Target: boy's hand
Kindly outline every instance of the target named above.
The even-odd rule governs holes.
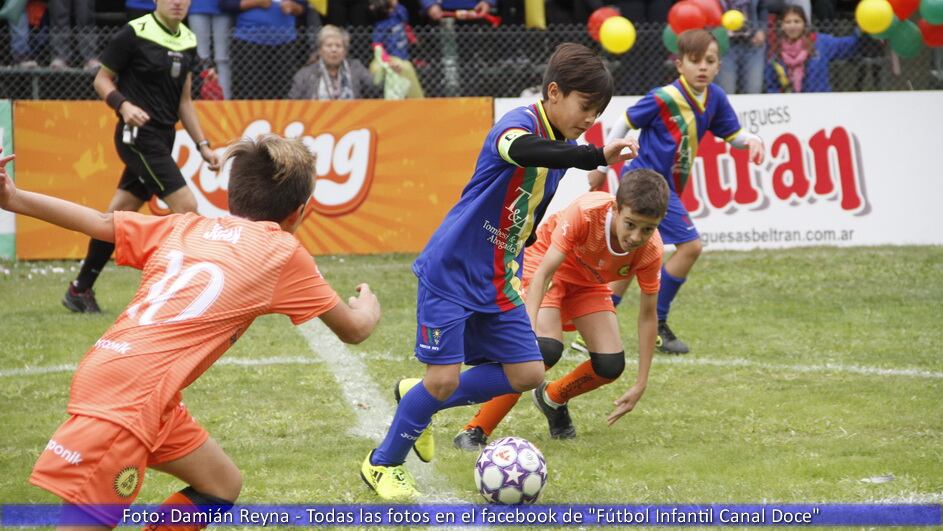
[[[605,181],[607,175],[603,172],[598,170],[592,170],[587,173],[587,177],[590,190],[593,191],[597,190]]]
[[[146,111],[128,101],[126,101],[121,104],[119,111],[125,123],[135,127],[140,127],[146,124],[150,118]]]
[[[17,190],[13,181],[6,172],[6,165],[15,158],[15,155],[10,155],[5,157],[0,158],[0,207],[6,210],[16,194]],[[2,153],[2,148],[0,148],[0,153]]]
[[[607,423],[610,427],[625,414],[633,410],[638,401],[640,400],[646,387],[636,384],[618,399],[614,402],[615,408],[607,418]]]
[[[362,283],[355,288],[359,295],[356,297],[350,297],[348,303],[351,308],[357,311],[361,311],[366,313],[372,317],[374,323],[379,322],[381,310],[378,299],[367,283]]]
[[[749,160],[755,164],[759,165],[763,162],[765,155],[765,149],[762,140],[757,137],[755,137],[748,140],[747,144],[749,151]]]
[[[605,146],[603,150],[606,161],[609,166],[618,162],[623,162],[634,158],[638,155],[639,145],[637,139],[633,138],[621,138],[613,141]],[[622,153],[626,149],[630,151]]]

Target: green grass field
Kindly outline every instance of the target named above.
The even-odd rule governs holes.
[[[580,438],[565,442],[549,440],[545,422],[528,399],[521,401],[495,435],[517,435],[533,441],[546,455],[551,476],[542,503],[825,502],[943,502],[943,248],[935,247],[843,248],[707,253],[676,301],[671,325],[692,347],[694,353],[679,359],[657,354],[648,391],[636,410],[609,429],[604,422],[613,401],[634,379],[636,298],[628,296],[619,311],[629,364],[622,380],[570,403]],[[294,327],[282,316],[260,318],[225,357],[184,393],[187,406],[241,467],[245,478],[242,503],[376,503],[358,476],[360,463],[383,430],[393,406],[391,387],[398,378],[421,374],[413,355],[416,281],[408,268],[413,256],[389,255],[369,257],[319,257],[320,268],[342,296],[351,295],[356,282],[370,282],[383,304],[382,324],[364,344],[346,348],[324,338],[323,326]],[[71,371],[86,350],[110,324],[134,292],[140,274],[133,269],[108,267],[97,287],[104,316],[71,315],[58,303],[66,284],[75,274],[75,262],[0,263],[0,503],[54,503],[56,498],[26,483],[35,459],[65,415]],[[432,465],[410,462],[427,493],[478,503],[472,472],[475,455],[452,449],[451,438],[474,411],[471,407],[445,411],[435,419],[438,457]],[[172,478],[149,472],[139,502],[156,503],[181,486]],[[558,376],[584,359],[570,350],[549,376]],[[874,484],[863,479],[893,474],[893,481]]]

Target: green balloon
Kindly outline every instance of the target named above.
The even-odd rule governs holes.
[[[895,15],[889,28],[882,32],[874,34],[870,37],[881,40],[886,40],[891,38],[901,26],[900,21]]]
[[[662,34],[663,43],[668,50],[673,53],[678,54],[678,39],[676,34],[672,30],[670,26],[666,24]]]
[[[711,30],[711,32],[714,36],[718,43],[719,51],[722,56],[728,51],[730,44],[729,37],[727,31],[724,27],[718,27]]]
[[[899,25],[899,29],[894,32],[889,41],[891,47],[896,54],[903,58],[911,58],[918,54],[922,48],[923,40],[921,32],[916,24],[909,20],[903,22]]]
[[[943,0],[921,0],[920,5],[920,14],[926,22],[932,25],[936,25],[943,24]]]

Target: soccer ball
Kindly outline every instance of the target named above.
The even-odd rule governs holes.
[[[534,503],[547,482],[547,471],[546,462],[541,452],[529,441],[516,437],[506,437],[488,444],[482,451],[475,465],[475,481],[481,495],[491,503],[510,504]]]

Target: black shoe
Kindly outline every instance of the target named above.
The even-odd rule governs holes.
[[[533,392],[533,399],[535,404],[547,419],[551,438],[558,439],[571,439],[576,437],[576,430],[569,413],[568,408],[565,404],[555,408],[548,404],[544,398],[544,390],[547,384],[543,381]]]
[[[90,288],[82,292],[77,292],[71,282],[62,300],[62,304],[72,312],[98,314],[101,310],[95,298],[94,291]]]
[[[454,446],[461,450],[473,452],[479,452],[487,443],[488,438],[480,427],[474,427],[474,428],[462,430],[454,437],[453,442]]]
[[[658,336],[656,342],[656,346],[660,352],[670,354],[686,354],[690,351],[688,346],[675,335],[668,325],[666,321],[659,321],[658,326]]]

